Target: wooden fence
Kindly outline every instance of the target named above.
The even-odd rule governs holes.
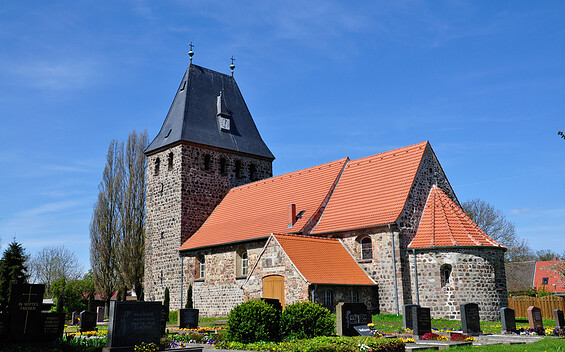
[[[509,307],[515,310],[516,317],[527,317],[527,308],[530,306],[535,306],[540,308],[544,319],[554,319],[553,312],[554,309],[559,309],[565,312],[565,297],[553,296],[536,297],[524,296],[519,296],[515,297],[509,297]]]

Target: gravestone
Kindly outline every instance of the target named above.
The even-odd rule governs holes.
[[[8,310],[9,314],[9,332],[8,337],[10,341],[17,342],[30,342],[40,340],[42,333],[41,307],[43,299],[44,289],[44,285],[30,284],[12,284]]]
[[[355,326],[363,325],[367,325],[371,316],[368,313],[366,305],[363,303],[348,303],[340,302],[336,307],[336,312],[337,334],[343,336],[357,336],[358,332],[355,330]]]
[[[164,335],[166,332],[166,323],[168,322],[169,316],[169,306],[165,305],[162,305],[161,312],[160,323],[161,321],[161,335]]]
[[[412,307],[412,315],[413,335],[422,336],[426,333],[431,332],[431,312],[430,308],[426,308],[418,306],[414,306],[416,307]]]
[[[280,312],[282,312],[282,306],[279,300],[278,299],[270,298],[261,298],[261,300],[270,305],[274,308],[278,310]]]
[[[80,313],[76,311],[73,311],[72,314],[72,325],[78,325],[79,321]]]
[[[555,322],[555,328],[558,329],[565,329],[565,322],[563,310],[555,309],[553,310]]]
[[[514,331],[516,330],[515,313],[516,312],[512,309],[508,307],[504,307],[500,309],[501,319],[501,328],[503,332],[507,332]]]
[[[463,333],[472,335],[481,334],[482,332],[480,328],[480,321],[479,308],[478,304],[474,303],[466,303],[460,305],[461,316],[462,328]]]
[[[199,311],[198,309],[184,308],[185,309],[180,309],[178,312],[178,316],[179,328],[185,328],[194,329],[198,327]]]
[[[412,304],[407,304],[403,306],[403,328],[404,330],[408,329],[413,330],[412,319],[412,307],[417,307],[420,305]]]
[[[527,310],[527,314],[530,328],[533,329],[543,329],[543,322],[542,318],[541,309],[537,307],[533,306],[529,306]]]
[[[99,306],[101,307],[97,307],[97,321],[100,322],[104,321],[104,319],[105,307]]]
[[[140,345],[141,342],[159,344],[162,328],[161,318],[163,309],[161,302],[121,301],[113,301],[110,305],[109,323],[107,339],[107,347],[103,348],[103,352],[109,352],[122,351],[129,347],[132,351],[135,345]]]
[[[354,326],[354,329],[357,331],[358,335],[365,336],[371,336],[371,332],[372,332],[371,328],[366,325],[357,325],[359,326]]]
[[[65,317],[64,313],[41,313],[42,326],[43,326],[42,332],[41,341],[53,341],[63,336],[64,330]]]
[[[85,310],[80,313],[80,320],[79,324],[81,332],[94,331],[96,330],[96,324],[97,314],[93,312],[87,311]]]

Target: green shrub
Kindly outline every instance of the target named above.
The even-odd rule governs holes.
[[[168,320],[169,323],[177,323],[178,321],[178,311],[169,311]]]
[[[300,302],[286,306],[281,316],[281,337],[288,339],[301,339],[312,338],[318,336],[329,336],[335,333],[335,320],[329,310],[316,303],[306,302]]]
[[[248,343],[260,341],[277,341],[279,336],[280,312],[270,305],[260,300],[250,300],[233,308],[228,317],[228,331],[227,338],[232,341]]]

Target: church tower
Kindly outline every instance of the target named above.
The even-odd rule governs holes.
[[[202,225],[230,188],[272,176],[272,162],[275,158],[262,139],[258,131],[236,82],[233,77],[198,66],[191,63],[185,73],[160,131],[145,151],[147,158],[145,268],[144,287],[146,300],[163,300],[165,288],[170,289],[171,309],[178,309],[185,302],[180,302],[181,292],[181,260],[177,249]],[[183,291],[187,289],[186,282]]]

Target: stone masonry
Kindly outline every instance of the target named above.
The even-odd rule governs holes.
[[[146,185],[146,220],[145,295],[147,300],[163,300],[165,287],[170,289],[171,309],[180,308],[181,268],[181,261],[177,250],[202,224],[225,195],[230,188],[272,176],[272,162],[262,158],[186,143],[169,146],[165,149],[148,155]],[[236,173],[236,164],[240,165],[238,169]],[[254,168],[254,175],[249,175]]]

